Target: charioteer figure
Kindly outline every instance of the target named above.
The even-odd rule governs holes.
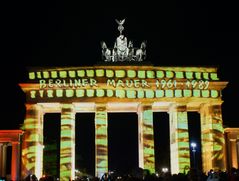
[[[118,29],[120,33],[120,34],[116,39],[115,43],[114,44],[114,48],[112,49],[107,48],[106,43],[104,42],[101,43],[102,51],[102,59],[107,62],[114,62],[121,61],[119,62],[128,61],[143,61],[146,57],[146,43],[144,40],[141,44],[140,48],[134,48],[133,46],[133,42],[131,41],[130,40],[128,44],[127,37],[122,34],[122,32],[124,29],[123,25],[125,21],[125,19],[121,20],[116,20],[116,21],[118,24]]]

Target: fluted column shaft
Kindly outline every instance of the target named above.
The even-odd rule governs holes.
[[[0,143],[0,176],[2,176],[2,172],[3,158],[3,143]]]
[[[6,169],[7,149],[8,144],[6,143],[1,143],[0,146],[0,155],[1,153],[0,158],[0,176],[5,177],[6,175]]]
[[[20,174],[24,177],[29,174],[35,174],[38,178],[42,176],[43,164],[43,114],[42,107],[36,104],[26,104],[26,117],[24,123],[24,135],[23,139],[24,139],[22,146],[22,174]]]
[[[219,169],[224,170],[225,168],[224,148],[225,144],[224,135],[223,122],[222,124],[221,106],[219,105],[214,105],[204,104],[206,105],[202,105],[200,112],[201,120],[201,133],[202,151],[202,155],[203,171],[205,172],[211,169]]]
[[[12,158],[11,163],[11,179],[12,181],[16,181],[20,180],[19,177],[19,158],[20,160],[19,155],[20,157],[19,150],[19,142],[12,142],[12,156],[11,160]]]
[[[108,119],[106,107],[104,104],[97,104],[95,110],[96,108],[95,117],[95,156],[96,154],[95,160],[96,158],[95,165],[95,172],[96,176],[100,177],[103,174],[108,172]]]
[[[151,104],[141,104],[138,109],[138,119],[139,147],[139,167],[149,170],[152,173],[156,172],[155,171],[155,166],[154,147],[154,141],[153,122],[153,115],[152,108]]]
[[[232,167],[237,168],[238,168],[238,154],[237,151],[238,153],[237,146],[237,142],[236,141],[238,140],[234,139],[230,139],[231,154],[230,152],[232,163]]]
[[[185,105],[172,105],[170,108],[169,112],[170,116],[170,154],[171,166],[171,170],[172,174],[183,173],[185,168],[190,166],[190,155],[189,142],[188,125],[188,121],[186,107]]]
[[[74,108],[72,104],[62,104],[61,119],[61,129],[60,148],[60,180],[65,181],[74,180],[75,178],[75,112]]]

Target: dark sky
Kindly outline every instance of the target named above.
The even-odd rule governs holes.
[[[118,1],[107,3],[74,3],[67,1],[52,1],[48,2],[36,1],[10,1],[2,3],[1,30],[2,55],[0,77],[1,75],[1,101],[2,105],[0,110],[1,118],[1,124],[0,129],[19,129],[18,125],[23,123],[24,117],[24,96],[17,84],[26,81],[26,66],[78,66],[93,65],[101,61],[101,52],[100,41],[105,41],[108,46],[113,46],[115,40],[118,35],[117,25],[114,19],[122,19],[126,18],[124,34],[130,39],[134,41],[134,45],[139,46],[143,40],[147,40],[147,60],[157,66],[214,66],[218,67],[221,80],[230,81],[227,87],[223,92],[223,97],[224,102],[222,106],[223,116],[225,125],[233,127],[239,127],[238,117],[239,89],[237,62],[239,58],[238,51],[239,32],[238,23],[239,12],[236,5],[226,1],[220,2],[219,1],[211,2],[195,1],[191,2],[171,1],[152,3],[143,3],[137,2],[129,4],[129,2]]]
[[[237,105],[239,101],[239,91],[237,70],[239,31],[237,24],[238,20],[238,11],[235,4],[225,2],[205,3],[201,1],[189,2],[159,2],[158,4],[138,3],[131,4],[122,2],[113,3],[73,3],[58,1],[51,1],[46,3],[38,1],[11,1],[2,5],[3,13],[1,24],[2,35],[1,40],[3,47],[3,57],[1,61],[1,92],[2,98],[1,119],[5,126],[11,128],[16,127],[15,122],[22,123],[24,115],[22,94],[17,84],[26,80],[26,66],[76,66],[93,65],[101,61],[101,52],[100,41],[104,40],[108,46],[113,46],[115,40],[118,35],[117,25],[114,19],[122,19],[126,18],[124,34],[131,40],[133,40],[135,46],[139,46],[142,40],[147,40],[147,60],[158,66],[215,66],[219,68],[219,75],[222,80],[229,81],[228,87],[223,91],[223,115],[225,124],[229,126],[239,126],[237,122]]]

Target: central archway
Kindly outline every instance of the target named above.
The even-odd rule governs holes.
[[[109,170],[121,174],[128,174],[133,172],[138,166],[138,117],[136,113],[108,113],[108,144],[109,148],[108,152],[109,160]]]

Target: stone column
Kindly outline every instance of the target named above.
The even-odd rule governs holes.
[[[22,176],[24,177],[28,175],[29,174],[35,174],[38,178],[42,176],[43,164],[43,111],[41,106],[37,104],[26,104],[26,116],[23,127],[24,132],[22,148]]]
[[[101,177],[103,174],[108,172],[108,119],[106,106],[103,104],[97,104],[95,108],[95,156],[95,175],[99,177]]]
[[[221,106],[217,105],[203,104],[201,107],[200,111],[201,121],[201,129],[202,155],[203,171],[206,172],[210,170],[211,169],[218,169],[225,170],[224,146],[225,145],[224,134],[222,119],[221,110]]]
[[[12,158],[11,163],[11,179],[12,181],[16,181],[20,180],[19,177],[19,158],[20,160],[19,156],[20,158],[19,149],[19,142],[12,142],[12,156],[11,160]]]
[[[60,147],[60,179],[61,181],[65,181],[74,180],[75,178],[75,110],[73,105],[71,104],[62,104],[61,119],[61,135],[60,142],[61,140]]]
[[[170,150],[171,170],[172,174],[183,173],[185,168],[190,167],[190,151],[189,142],[188,125],[187,110],[185,105],[173,105],[169,108],[170,120]]]
[[[2,154],[3,147],[3,143],[0,143],[0,178],[2,175],[2,171],[3,157],[3,152]]]
[[[232,164],[231,166],[235,168],[238,168],[238,162],[237,147],[237,142],[236,141],[238,140],[234,139],[230,139],[230,151],[232,152],[230,152]]]
[[[237,138],[236,145],[236,151],[237,165],[237,169],[239,166],[239,140]]]
[[[0,146],[1,144],[0,151],[1,149],[0,154],[0,176],[5,177],[6,175],[6,168],[7,150],[8,143],[1,143]]]
[[[152,173],[156,172],[155,171],[155,166],[154,147],[154,142],[153,123],[153,115],[152,108],[151,104],[140,104],[138,110],[138,125],[139,153],[139,167],[149,170]]]

